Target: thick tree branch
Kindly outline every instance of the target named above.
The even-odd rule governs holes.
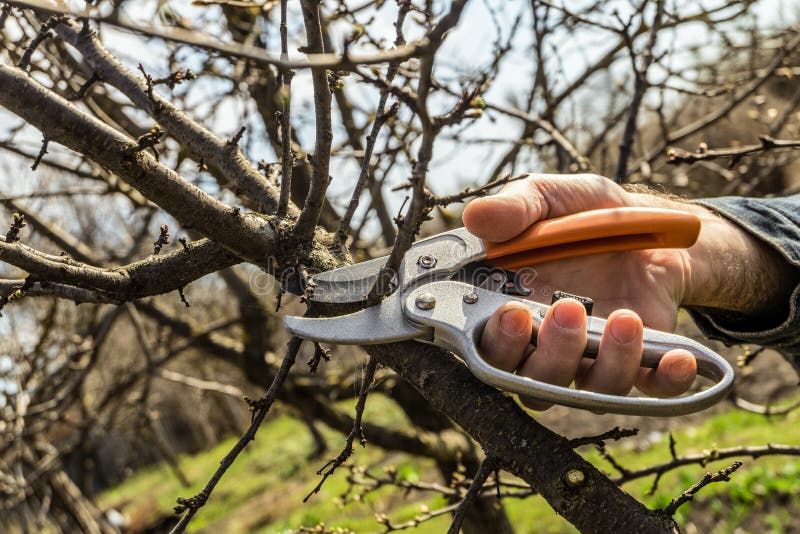
[[[141,78],[130,71],[107,50],[93,32],[82,32],[78,24],[70,21],[57,27],[58,33],[63,39],[77,48],[99,78],[118,89],[130,99],[138,108],[143,109],[201,161],[216,168],[252,200],[260,211],[274,211],[277,207],[279,193],[256,168],[247,161],[239,147],[220,138],[149,88]]]
[[[574,452],[568,441],[543,427],[528,415],[508,396],[479,382],[463,365],[439,349],[412,343],[372,346],[367,350],[383,364],[392,368],[417,387],[436,409],[450,417],[482,445],[487,455],[496,457],[501,467],[521,478],[540,492],[555,510],[583,532],[625,532],[634,524],[643,532],[673,532],[675,526],[671,518],[665,516],[659,511],[650,510],[621,490],[602,473]],[[569,470],[578,470],[584,475],[580,484],[568,484],[564,478]],[[615,512],[598,514],[596,510],[606,510]]]
[[[203,240],[188,244],[186,249],[163,255],[156,256],[117,268],[104,269],[84,264],[67,258],[46,255],[19,243],[0,242],[0,259],[32,274],[38,280],[68,285],[92,291],[101,291],[108,300],[123,301],[174,291],[201,277],[238,263],[239,259],[211,241]]]
[[[193,228],[254,263],[266,267],[270,264],[269,257],[275,250],[276,235],[265,219],[249,214],[242,214],[182,179],[179,175],[143,151],[138,151],[135,142],[78,109],[74,105],[40,85],[20,70],[0,64],[0,104],[45,133],[48,138],[86,155],[113,172],[172,215],[186,228]]]
[[[430,45],[428,38],[422,38],[400,48],[366,54],[349,53],[345,56],[321,53],[309,54],[305,60],[284,60],[277,54],[270,54],[257,47],[239,44],[230,44],[218,41],[216,37],[197,31],[190,31],[175,26],[167,29],[140,25],[114,17],[103,17],[86,10],[68,9],[51,2],[40,0],[8,0],[7,4],[18,7],[31,9],[46,13],[59,13],[115,26],[145,35],[185,44],[206,50],[216,52],[228,57],[249,59],[257,66],[273,66],[287,69],[318,68],[336,70],[355,70],[358,66],[386,63],[392,61],[402,61],[428,52]]]

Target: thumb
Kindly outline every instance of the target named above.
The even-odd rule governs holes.
[[[533,175],[508,183],[495,195],[476,199],[468,204],[462,216],[463,223],[471,233],[483,239],[496,242],[511,239],[539,220],[561,216],[588,210],[625,206],[627,193],[616,183],[604,177],[595,175]]]

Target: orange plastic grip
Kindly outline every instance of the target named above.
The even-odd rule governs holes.
[[[695,242],[699,234],[701,223],[696,215],[681,211],[656,208],[614,208],[587,211],[537,222],[513,239],[500,243],[485,242],[488,264],[503,269],[512,270],[539,263],[599,253],[660,248],[688,248]]]

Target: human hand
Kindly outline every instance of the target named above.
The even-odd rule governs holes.
[[[683,304],[745,310],[753,302],[722,302],[731,291],[713,267],[720,254],[762,258],[771,253],[737,226],[722,219],[703,207],[657,195],[629,192],[606,178],[592,175],[534,175],[508,184],[496,195],[475,200],[468,205],[463,215],[464,224],[471,233],[488,241],[502,241],[512,238],[536,221],[588,210],[619,207],[664,207],[692,212],[701,217],[703,225],[698,242],[689,249],[663,249],[600,254],[536,265],[536,277],[523,282],[533,291],[531,298],[547,303],[555,289],[593,298],[595,314],[609,317],[596,360],[582,358],[586,340],[586,317],[584,307],[573,299],[561,299],[549,310],[539,329],[535,351],[531,345],[532,319],[527,307],[514,303],[503,305],[487,323],[481,338],[481,351],[488,362],[498,368],[538,380],[566,387],[575,381],[577,388],[614,395],[625,395],[635,386],[646,395],[664,397],[679,395],[688,389],[696,376],[696,362],[688,350],[667,351],[656,370],[640,368],[643,324],[659,330],[672,331],[676,324],[678,307]],[[546,409],[549,405],[532,399],[521,400],[532,409]]]

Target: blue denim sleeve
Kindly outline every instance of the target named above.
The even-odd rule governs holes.
[[[785,197],[764,199],[735,197],[722,197],[695,201],[737,224],[777,251],[792,265],[800,268],[800,194]],[[706,337],[721,340],[727,344],[742,343],[752,343],[776,349],[788,356],[795,356],[795,362],[800,362],[800,284],[787,296],[788,302],[775,303],[787,311],[784,319],[765,328],[757,327],[764,324],[758,317],[716,310],[702,309],[688,309],[691,315]]]

